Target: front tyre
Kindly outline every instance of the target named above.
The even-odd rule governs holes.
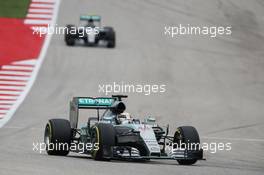
[[[173,142],[179,146],[180,145],[181,147],[181,144],[187,146],[192,146],[191,149],[198,149],[199,143],[200,145],[200,140],[199,135],[197,131],[194,127],[190,126],[182,126],[178,128],[177,129],[174,135],[174,139]],[[191,165],[196,163],[197,159],[188,159],[184,160],[177,160],[180,165]]]
[[[67,25],[65,31],[64,37],[66,44],[66,45],[70,46],[74,46],[75,44],[76,34],[75,36],[74,32],[71,32],[75,30],[76,33],[77,29],[74,25]]]
[[[116,35],[114,29],[111,27],[104,27],[105,32],[106,30],[106,35],[107,47],[110,48],[115,48],[116,44]]]
[[[115,37],[115,33],[113,30],[113,32],[108,35],[110,35],[108,40],[107,47],[110,48],[115,48],[116,42]]]
[[[93,148],[91,154],[93,159],[98,160],[110,160],[111,156],[111,149],[115,144],[115,131],[114,127],[110,124],[102,123],[100,123],[92,127],[91,134],[91,136]]]
[[[49,120],[45,127],[44,140],[46,147],[46,152],[50,155],[57,155],[64,156],[68,155],[68,154],[70,150],[70,146],[72,137],[72,133],[70,123],[68,120],[62,119],[53,119]]]

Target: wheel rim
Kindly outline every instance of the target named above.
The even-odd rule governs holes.
[[[179,147],[179,145],[181,140],[182,143],[183,139],[180,129],[178,128],[175,132],[173,142],[174,143],[178,144]]]
[[[48,123],[45,130],[44,143],[45,141],[46,148],[48,148],[49,144],[50,146],[51,138],[51,130],[50,123]]]
[[[95,144],[98,143],[99,143],[99,131],[98,127],[95,126],[92,130],[91,137],[92,149],[91,154],[93,158],[95,158],[97,153],[100,148],[95,150]]]

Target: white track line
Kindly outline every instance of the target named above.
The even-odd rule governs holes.
[[[46,20],[32,19],[27,19],[23,22],[26,24],[50,24],[51,20]]]
[[[13,105],[11,104],[7,104],[9,105],[5,104],[7,105],[0,105],[0,108],[9,108]]]
[[[23,75],[30,76],[31,74],[31,72],[27,72],[15,71],[1,71],[0,69],[0,74],[13,75]]]
[[[26,82],[12,81],[0,81],[0,84],[9,85],[16,85],[25,86],[26,84]]]
[[[35,3],[31,3],[30,6],[30,8],[33,7],[48,8],[52,8],[55,6],[52,4],[41,4]]]
[[[2,70],[9,70],[7,69],[16,70],[31,70],[32,72],[33,68],[34,67],[20,66],[7,65],[3,65],[5,66],[2,66]]]
[[[4,113],[8,112],[8,108],[7,110],[1,109],[0,108],[0,113]]]
[[[54,0],[32,0],[32,2],[41,2],[54,3]]]
[[[27,65],[34,66],[37,62],[37,60],[35,59],[29,59],[31,60],[17,61],[12,63],[12,65],[26,65],[29,66]]]
[[[2,99],[9,100],[7,99],[11,100],[15,100],[19,97],[14,96],[10,96],[0,95],[0,101]]]
[[[239,141],[254,142],[264,142],[264,139],[260,139],[250,138],[232,138],[218,137],[201,137],[205,139],[224,140],[235,141]]]
[[[4,89],[15,90],[22,90],[25,88],[20,86],[15,86],[3,85],[5,86],[1,85],[0,84],[0,89]],[[0,100],[0,102],[1,102],[1,101]]]
[[[14,95],[19,95],[22,93],[19,91],[12,91],[4,90],[0,90],[0,94]]]
[[[29,80],[30,77],[26,77],[16,76],[0,76],[0,79],[3,80]]]
[[[38,13],[51,13],[54,11],[51,9],[34,9],[32,8],[27,11],[30,13],[35,13],[33,12]]]
[[[29,14],[28,13],[27,18],[44,18],[51,19],[52,17],[52,15],[44,14]]]
[[[13,105],[13,102],[12,101],[2,100],[1,99],[0,104],[6,104]]]
[[[7,109],[7,110],[12,106],[10,105],[0,105],[0,109],[5,109],[3,110]]]
[[[34,69],[33,70],[31,78],[29,80],[25,89],[19,97],[15,102],[13,107],[6,113],[5,117],[0,120],[0,128],[6,124],[11,118],[14,114],[18,108],[22,103],[26,97],[33,85],[35,81],[41,66],[43,62],[48,49],[49,44],[51,40],[52,35],[48,34],[45,36],[45,40],[41,49],[41,51],[38,59]],[[55,26],[55,24],[58,14],[60,2],[60,0],[56,0],[54,5],[54,9],[50,11],[53,15],[54,14],[51,22],[51,26]],[[52,2],[54,1],[46,0],[31,0],[34,2]],[[7,97],[3,95],[1,97],[0,95],[0,99],[8,99],[3,97]],[[31,11],[33,10],[32,8]]]
[[[16,126],[5,126],[2,128],[7,129],[22,129],[26,127]],[[31,127],[33,128],[29,128],[27,129],[34,130],[43,130],[43,128],[39,128]]]

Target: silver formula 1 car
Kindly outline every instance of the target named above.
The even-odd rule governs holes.
[[[115,30],[111,27],[101,27],[101,17],[97,15],[81,15],[80,18],[80,23],[81,23],[79,27],[70,24],[65,27],[64,37],[66,44],[66,45],[71,46],[75,45],[77,41],[83,41],[84,44],[88,46],[96,46],[102,43],[101,45],[104,45],[109,48],[114,48],[116,43],[115,34]]]
[[[70,103],[70,120],[60,119],[50,119],[45,128],[45,134],[44,138],[46,146],[46,150],[49,155],[67,155],[70,151],[92,155],[90,156],[96,160],[109,160],[113,159],[130,160],[170,159],[173,160],[177,160],[179,164],[188,165],[194,164],[198,160],[203,160],[203,150],[199,148],[200,140],[197,130],[191,126],[186,126],[178,127],[173,136],[169,136],[169,128],[168,124],[164,129],[156,123],[154,118],[149,117],[142,121],[138,119],[133,119],[129,113],[125,112],[126,107],[122,99],[128,97],[121,95],[114,95],[111,97],[99,97],[95,98],[89,97],[74,97]],[[97,117],[88,117],[87,122],[82,125],[82,127],[78,128],[79,109],[92,109],[97,111]],[[100,113],[101,109],[105,111],[101,115]]]

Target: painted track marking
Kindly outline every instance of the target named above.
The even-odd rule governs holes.
[[[1,66],[0,70],[0,127],[3,127],[11,118],[22,103],[32,87],[36,79],[38,73],[46,54],[52,35],[46,35],[45,38],[44,43],[40,52],[38,59],[26,60],[22,61],[14,62],[8,65]],[[52,4],[53,8],[46,8],[38,7],[29,8],[27,18],[24,22],[25,24],[33,27],[42,25],[40,23],[44,22],[54,27],[58,13],[59,8],[60,0],[32,0],[32,2],[50,3],[49,7],[50,7]],[[46,17],[46,15],[52,16],[51,20],[45,20],[36,18],[36,20],[32,22],[32,19],[29,17],[36,16]],[[26,24],[29,22],[31,24]]]

